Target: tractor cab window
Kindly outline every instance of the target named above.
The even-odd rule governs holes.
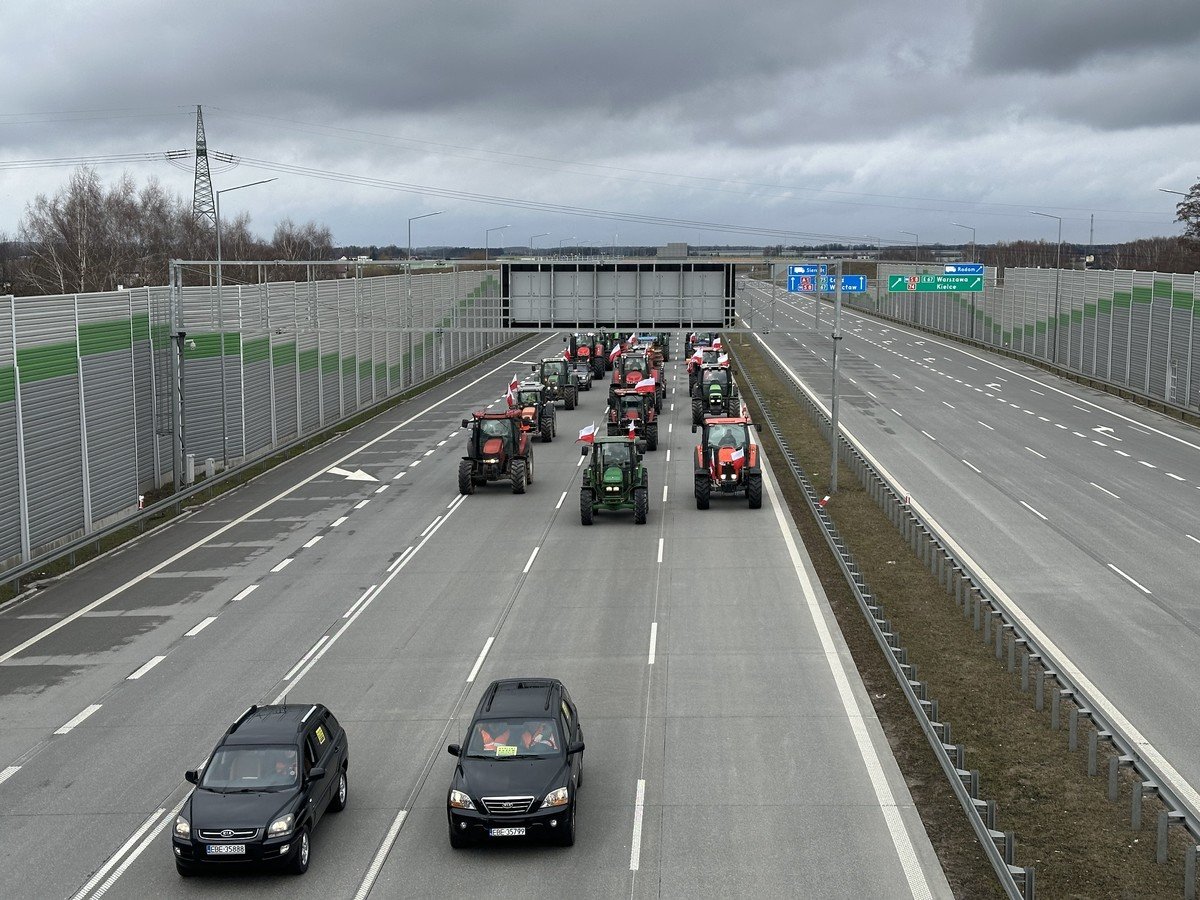
[[[744,425],[714,425],[709,428],[708,445],[713,448],[745,446],[746,441],[746,434]]]
[[[717,385],[723,388],[728,385],[728,371],[723,369],[709,369],[703,371],[702,377],[702,381],[705,386]]]
[[[540,392],[535,390],[525,390],[518,392],[517,403],[522,406],[535,406],[539,401]]]
[[[640,397],[636,396],[622,396],[620,399],[620,407],[622,411],[626,411],[635,410],[640,412],[641,408],[641,402]]]
[[[606,443],[602,445],[602,462],[605,467],[616,466],[624,467],[629,465],[631,460],[630,453],[630,444],[622,442],[618,443]]]

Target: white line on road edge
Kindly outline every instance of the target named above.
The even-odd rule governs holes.
[[[414,546],[410,546],[388,567],[388,571],[391,572],[403,565],[414,550]]]
[[[210,616],[200,622],[190,630],[185,633],[185,637],[193,637],[197,635],[213,622],[216,621],[217,616]]]
[[[322,539],[322,535],[316,535],[303,545],[302,549],[309,549],[317,543]]]
[[[0,771],[0,784],[2,784],[10,778],[20,770],[21,766],[8,766],[2,771]]]
[[[645,779],[638,779],[635,805],[631,852],[629,867],[631,871],[639,870],[641,837],[644,811]]]
[[[132,851],[118,867],[91,896],[92,900],[97,900],[104,895],[169,823],[171,823],[178,814],[186,800],[186,796],[156,824],[137,847]]]
[[[347,521],[348,516],[341,516],[334,520],[331,524],[331,528],[337,527]]]
[[[981,470],[968,461],[963,458],[962,462],[978,474],[982,474]]]
[[[1044,521],[1048,521],[1047,517],[1026,502],[1022,500],[1020,504]]]
[[[152,813],[124,844],[109,859],[104,866],[95,873],[72,898],[72,900],[80,900],[88,894],[96,884],[100,882],[125,854],[162,815],[167,811],[165,807],[159,809]]]
[[[1152,592],[1123,571],[1109,562],[1108,567],[1144,593],[1148,595]]]
[[[487,654],[495,639],[494,636],[489,636],[470,673],[467,678],[467,682],[472,684],[481,667]]]
[[[277,573],[281,571],[285,568],[292,562],[292,558],[289,557],[284,559],[271,569],[271,573]]]
[[[659,538],[658,545],[657,562],[661,564],[663,560],[664,544],[664,538]]]
[[[653,665],[655,661],[658,622],[653,622],[651,627],[649,651],[648,656],[648,665]]]
[[[248,596],[256,590],[258,586],[256,583],[248,586],[233,597],[231,602],[236,602],[241,600]]]
[[[404,822],[408,811],[402,809],[397,814],[365,875],[355,895],[355,900],[364,900],[369,895]]]
[[[284,677],[284,680],[290,680],[295,674],[329,639],[329,635],[322,635],[309,651],[302,657]]]
[[[555,507],[556,510],[560,509],[567,496],[567,492],[565,490],[560,497]]]
[[[1115,499],[1120,499],[1120,497],[1111,491],[1093,482],[1089,482],[1092,486],[1098,489],[1107,494]]]
[[[430,530],[435,528],[442,519],[442,515],[438,515],[430,524],[419,536],[423,538],[430,532]]]
[[[68,733],[101,708],[101,704],[92,704],[86,708],[69,721],[55,731],[54,734],[59,735],[63,735]]]
[[[348,618],[352,615],[358,606],[376,589],[377,585],[373,584],[367,589],[363,593],[347,611],[343,616],[343,619]]]
[[[129,675],[126,680],[138,680],[166,658],[165,655],[157,655],[149,660],[138,669]]]
[[[523,569],[523,574],[528,574],[541,546],[535,546],[528,559]]]

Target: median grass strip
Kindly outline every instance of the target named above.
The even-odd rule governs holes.
[[[1016,833],[1016,864],[1035,867],[1038,897],[1111,898],[1182,897],[1184,834],[1174,834],[1167,866],[1155,863],[1156,802],[1147,802],[1142,831],[1130,830],[1130,777],[1124,778],[1120,803],[1107,802],[1107,760],[1102,753],[1100,778],[1087,776],[1086,733],[1076,753],[1067,750],[1067,732],[1050,730],[1049,710],[1036,712],[1032,696],[1021,691],[1020,674],[1010,675],[934,577],[923,566],[847,468],[840,470],[838,491],[826,506],[874,594],[881,602],[939,710],[940,719],[951,723],[955,742],[965,745],[967,769],[980,770],[983,798],[997,801],[997,829]],[[966,898],[1003,896],[990,866],[889,669],[802,496],[768,436],[763,443],[780,479],[790,508],[955,895]],[[760,390],[810,482],[822,496],[829,491],[830,446],[795,396],[751,340],[738,347],[745,377]],[[746,398],[757,421],[764,421],[750,398]]]

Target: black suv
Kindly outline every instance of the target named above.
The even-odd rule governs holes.
[[[516,678],[491,682],[485,691],[471,721],[464,744],[449,744],[447,752],[459,758],[447,796],[450,846],[460,848],[479,838],[542,837],[570,847],[575,841],[576,793],[582,782],[583,735],[575,706],[562,682],[551,678]]]
[[[259,863],[285,866],[296,875],[306,872],[310,858],[310,832],[326,811],[341,811],[347,804],[348,743],[346,733],[329,710],[322,705],[288,705],[252,706],[233,723],[200,769],[188,771],[185,778],[196,786],[182,807],[173,827],[173,849],[178,873],[186,876],[205,866],[235,863]]]

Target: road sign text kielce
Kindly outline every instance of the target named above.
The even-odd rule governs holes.
[[[888,292],[983,292],[983,275],[888,275]]]
[[[787,291],[793,293],[809,293],[817,291],[817,277],[812,275],[789,276]],[[863,275],[842,275],[841,288],[844,293],[862,293],[867,291],[867,278]],[[826,293],[833,293],[837,290],[835,276],[825,276],[821,278],[820,291]]]

